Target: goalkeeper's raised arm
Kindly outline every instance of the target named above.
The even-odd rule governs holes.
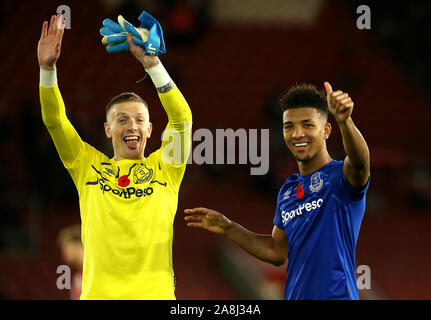
[[[51,17],[50,22],[46,21],[43,22],[41,36],[38,45],[37,52],[40,71],[40,84],[39,89],[42,115],[43,121],[51,136],[62,161],[66,168],[70,168],[83,147],[83,142],[67,118],[64,104],[57,82],[57,76],[56,63],[60,56],[61,46],[64,30],[65,22],[60,13]]]
[[[167,156],[164,160],[170,161],[170,164],[184,164],[187,160],[191,145],[190,137],[192,120],[192,116],[191,111],[186,101],[180,92],[157,56],[150,55],[146,55],[144,48],[135,44],[131,34],[127,32],[127,41],[130,47],[130,50],[133,55],[143,66],[145,70],[150,76],[158,92],[162,104],[168,116],[169,122],[165,129],[166,136],[174,134],[175,147],[181,148],[181,154],[178,159]],[[165,137],[162,147],[165,147],[170,140]],[[175,142],[176,135],[181,139]],[[167,147],[166,154],[171,150]],[[174,154],[180,155],[174,149]]]

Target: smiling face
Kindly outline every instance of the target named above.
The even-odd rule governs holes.
[[[120,103],[114,104],[110,109],[107,116],[107,121],[105,124],[105,131],[108,138],[112,138],[112,142],[114,151],[114,160],[133,159],[144,159],[144,151],[147,140],[150,137],[152,129],[152,125],[149,121],[149,111],[143,103],[135,101],[126,101]]]
[[[309,163],[314,160],[322,160],[327,156],[326,141],[328,139],[331,132],[331,126],[324,115],[315,108],[309,107],[304,107],[300,108],[293,108],[285,110],[283,114],[283,134],[286,145],[298,162]]]

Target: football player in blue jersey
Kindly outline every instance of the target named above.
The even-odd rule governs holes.
[[[348,94],[339,90],[333,91],[330,83],[324,82],[326,96],[311,85],[299,85],[292,88],[280,99],[283,115],[283,129],[285,143],[297,161],[299,172],[290,176],[281,188],[278,196],[272,234],[265,235],[253,233],[215,210],[204,208],[185,209],[185,220],[188,227],[199,227],[218,234],[223,234],[250,254],[263,261],[279,266],[287,262],[287,275],[284,295],[286,299],[304,300],[359,299],[355,269],[355,258],[356,244],[362,219],[365,211],[365,197],[369,186],[370,168],[370,158],[367,144],[351,117],[354,104]],[[340,129],[346,156],[342,162],[332,159],[327,150],[326,141],[330,136],[332,128],[328,120],[329,112],[333,115]]]

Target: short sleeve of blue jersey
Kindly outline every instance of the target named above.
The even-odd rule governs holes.
[[[368,189],[370,182],[370,177],[369,177],[367,182],[364,187],[358,189],[350,185],[345,176],[343,171],[344,161],[341,161],[337,169],[338,177],[337,179],[339,183],[337,184],[339,187],[338,189],[337,186],[334,186],[335,191],[336,190],[347,199],[353,200],[354,201],[358,201],[364,198]]]
[[[280,195],[282,195],[283,189],[283,187],[282,187],[277,197],[276,211],[275,214],[273,221],[273,224],[279,228],[279,229],[284,230],[284,227],[281,220],[280,207],[279,208]]]

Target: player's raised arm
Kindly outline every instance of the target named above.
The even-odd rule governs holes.
[[[192,114],[190,108],[185,99],[171,78],[158,57],[154,56],[145,55],[145,51],[142,47],[135,44],[130,33],[127,33],[127,41],[130,47],[130,51],[134,56],[143,66],[151,78],[158,92],[159,97],[168,117],[169,122],[165,130],[165,136],[162,144],[162,148],[166,146],[170,140],[165,137],[172,135],[174,139],[175,148],[180,148],[181,152],[174,152],[179,158],[167,156],[163,161],[169,164],[184,164],[187,160],[191,146],[190,136],[192,123]],[[166,153],[169,153],[170,148],[166,148]],[[178,142],[175,138],[179,137]]]
[[[327,95],[327,101],[329,110],[335,118],[340,128],[342,136],[344,149],[347,155],[345,159],[343,171],[346,178],[351,185],[356,188],[361,188],[365,186],[368,180],[370,173],[370,155],[368,147],[365,140],[360,132],[354,124],[351,116],[353,109],[354,103],[347,93],[342,92],[341,90],[333,91],[331,86],[327,81],[324,84]]]
[[[37,52],[40,71],[40,84],[39,89],[42,115],[43,121],[51,136],[62,161],[67,168],[71,167],[83,146],[83,142],[67,118],[63,100],[57,84],[57,74],[56,63],[60,56],[61,46],[64,30],[65,22],[60,15],[52,16],[49,23],[46,21],[43,22],[41,36],[38,45]]]
[[[130,47],[130,51],[133,55],[143,66],[146,71],[150,76],[159,94],[160,93],[165,93],[173,89],[175,85],[167,72],[163,66],[158,56],[154,56],[146,55],[145,51],[142,47],[135,44],[132,39],[132,35],[129,33],[127,33],[127,41]]]
[[[185,209],[185,220],[188,227],[198,227],[212,232],[218,234],[224,234],[232,241],[238,245],[248,253],[261,260],[272,264],[276,266],[282,265],[286,262],[288,247],[284,231],[275,226],[271,235],[262,235],[251,232],[237,223],[230,220],[222,214],[214,210],[203,208]]]

